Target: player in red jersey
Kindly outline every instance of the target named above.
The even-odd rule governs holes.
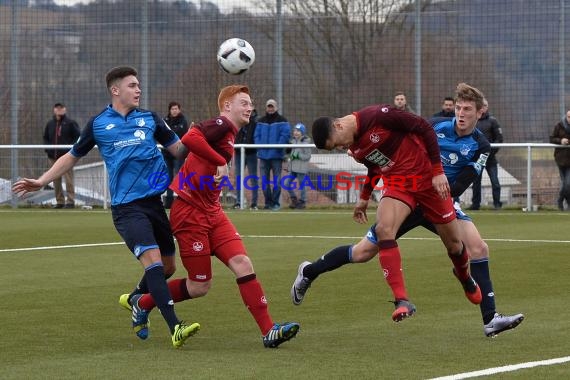
[[[233,272],[243,301],[260,328],[264,347],[274,348],[294,337],[300,328],[299,324],[290,322],[280,324],[274,323],[269,313],[267,299],[254,271],[253,266],[238,232],[223,210],[219,200],[221,190],[228,180],[228,165],[234,152],[234,140],[239,128],[248,124],[253,108],[247,85],[231,85],[222,89],[218,98],[220,116],[197,124],[181,139],[190,152],[183,166],[170,187],[178,196],[173,202],[170,215],[170,220],[173,232],[178,242],[182,262],[188,273],[188,278],[169,280],[168,285],[174,302],[205,296],[211,286],[212,274],[211,255],[215,256]],[[138,300],[138,306],[147,313],[155,306],[153,298],[147,294]]]
[[[435,225],[454,267],[453,272],[462,284],[467,298],[474,304],[481,304],[482,297],[479,287],[469,273],[468,256],[464,245],[460,239],[460,231],[452,201],[448,182],[443,170],[437,138],[431,125],[419,116],[397,109],[389,105],[374,105],[340,118],[321,117],[313,122],[312,133],[314,142],[318,149],[348,149],[353,158],[367,167],[369,180],[364,186],[352,217],[359,223],[366,223],[368,200],[379,177],[383,179],[383,195],[378,205],[374,232],[380,252],[379,259],[385,278],[394,295],[395,310],[391,318],[397,322],[416,313],[415,306],[409,302],[402,271],[400,251],[396,239],[396,233],[407,216],[419,205],[425,210],[425,217]],[[297,278],[291,290],[293,302],[299,305],[310,283],[304,278],[303,269],[309,262],[301,264]],[[351,251],[359,246],[343,246],[335,249],[344,250],[348,256],[359,253]]]

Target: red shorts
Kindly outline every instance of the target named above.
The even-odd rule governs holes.
[[[214,213],[206,214],[188,203],[178,198],[173,203],[170,214],[170,221],[173,233],[178,242],[181,260],[188,273],[188,278],[193,281],[204,282],[209,281],[212,277],[211,255],[215,256],[227,266],[230,259],[238,255],[246,255],[246,250],[239,234],[236,229],[222,209]]]
[[[426,219],[434,224],[446,224],[456,219],[456,214],[453,205],[453,200],[451,196],[444,200],[443,201],[433,187],[422,191],[410,192],[396,187],[391,188],[387,188],[382,196],[397,199],[407,204],[411,210],[415,209],[417,205],[421,206],[424,215]]]

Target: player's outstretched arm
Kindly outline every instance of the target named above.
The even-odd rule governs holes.
[[[37,179],[30,179],[26,178],[19,180],[13,184],[12,191],[21,197],[31,192],[37,191],[55,179],[62,176],[71,169],[72,169],[79,159],[67,152],[65,155],[58,159],[52,167]]]

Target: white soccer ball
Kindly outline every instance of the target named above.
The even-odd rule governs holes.
[[[217,59],[220,66],[225,72],[234,75],[238,75],[243,73],[249,69],[253,64],[255,60],[255,52],[250,43],[240,38],[230,38],[222,43],[219,48],[217,54]]]

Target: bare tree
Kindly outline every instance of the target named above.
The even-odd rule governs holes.
[[[284,33],[283,42],[284,53],[289,61],[293,62],[304,81],[312,91],[313,99],[317,99],[327,108],[339,109],[340,101],[336,95],[349,88],[369,86],[371,78],[375,78],[379,72],[383,72],[382,62],[389,65],[393,62],[380,56],[393,53],[384,49],[392,44],[385,41],[403,34],[409,43],[414,24],[405,10],[410,8],[416,1],[412,0],[290,0],[283,2]],[[275,2],[258,1],[258,6],[275,18]],[[263,23],[258,26],[270,39],[274,39],[274,28],[272,23]],[[347,99],[343,97],[342,102],[347,104]],[[425,1],[422,6],[427,6]]]

